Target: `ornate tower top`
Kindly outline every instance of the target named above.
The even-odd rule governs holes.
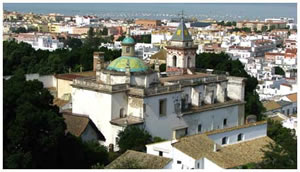
[[[173,36],[172,35],[171,41],[177,41],[184,42],[193,41],[184,22],[183,12],[182,10],[181,18],[179,26],[178,26],[176,31]]]

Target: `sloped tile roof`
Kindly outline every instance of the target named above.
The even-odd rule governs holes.
[[[139,152],[131,150],[128,150],[112,162],[105,167],[107,169],[113,169],[120,168],[120,164],[124,163],[127,160],[132,160],[136,162],[139,166],[144,167],[147,169],[161,169],[165,167],[166,165],[172,161],[172,159],[164,157],[158,156],[153,155],[142,152]]]
[[[74,135],[78,137],[82,136],[81,135],[84,131],[88,125],[89,121],[89,118],[87,116],[83,116],[75,115],[71,113],[65,113],[67,112],[63,113],[63,117],[64,117],[67,128],[67,131]]]
[[[230,145],[221,147],[220,145],[216,145],[218,150],[214,153],[214,141],[204,134],[199,134],[197,135],[189,136],[179,139],[179,141],[173,144],[174,147],[186,154],[197,160],[205,157],[219,166],[223,168],[231,168],[247,164],[252,162],[256,163],[261,161],[264,155],[261,149],[265,149],[264,146],[274,141],[266,136],[247,141],[242,142]]]
[[[287,98],[292,102],[297,102],[297,93],[295,93],[287,95]]]
[[[92,127],[97,134],[98,139],[101,140],[105,141],[105,137],[104,136],[95,125],[89,118],[88,116],[84,115],[75,114],[71,112],[68,111],[64,111],[63,114],[64,120],[65,118],[66,128],[67,126],[66,132],[68,132],[74,135],[75,136],[80,137],[89,125]]]
[[[270,101],[263,102],[263,105],[266,109],[266,111],[269,111],[281,108],[280,104],[279,104],[276,102],[272,100]]]
[[[193,41],[188,31],[188,29],[187,29],[183,19],[181,19],[179,26],[178,26],[176,31],[173,35],[171,39],[171,41]]]
[[[164,49],[162,49],[156,53],[149,58],[154,60],[156,59],[161,60],[166,60],[167,55],[167,51]]]

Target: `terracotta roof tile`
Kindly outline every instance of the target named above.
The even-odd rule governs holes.
[[[65,113],[67,112],[63,113],[63,117],[64,117],[67,128],[67,132],[69,132],[74,135],[78,137],[82,136],[81,135],[84,131],[88,125],[89,121],[89,118],[86,116],[75,115],[71,113]]]
[[[154,60],[156,59],[161,60],[166,60],[167,55],[167,51],[164,49],[162,49],[156,53],[149,58]]]
[[[217,151],[215,152],[213,151],[214,147],[214,141],[204,134],[200,134],[181,138],[179,141],[173,144],[174,147],[188,155],[197,160],[204,157],[215,163],[219,166],[223,168],[231,168],[247,164],[253,162],[257,163],[261,161],[264,154],[261,149],[264,149],[264,146],[273,141],[273,140],[266,136],[230,145],[221,147],[220,145],[217,145]]]
[[[297,102],[297,93],[292,93],[294,94],[290,94],[286,96],[289,100],[293,102]]]
[[[273,100],[269,101],[263,102],[263,105],[266,109],[266,111],[269,111],[281,108],[281,106],[277,103],[274,101]]]
[[[135,161],[138,165],[147,169],[161,169],[165,167],[166,165],[172,161],[172,159],[164,157],[158,156],[153,155],[142,152],[139,152],[131,150],[128,150],[112,162],[105,167],[107,169],[113,169],[120,168],[120,164],[126,161],[127,160],[131,160]]]

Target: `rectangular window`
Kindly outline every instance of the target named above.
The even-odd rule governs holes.
[[[159,151],[159,156],[163,156],[163,152],[161,151]]]
[[[117,145],[119,141],[119,137],[116,137],[115,140],[115,144]]]
[[[197,167],[199,170],[200,166],[200,163],[197,163]]]
[[[181,161],[177,161],[177,164],[181,164],[182,162]]]
[[[227,120],[226,117],[223,121],[223,126],[227,126]]]
[[[198,133],[201,133],[202,127],[202,125],[200,123],[198,126]]]
[[[166,116],[166,114],[167,102],[166,101],[168,100],[164,99],[161,99],[163,100],[159,100],[159,113],[160,117],[165,116]]]

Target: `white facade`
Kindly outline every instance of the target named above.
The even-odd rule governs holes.
[[[22,41],[27,43],[29,44],[36,50],[40,49],[42,50],[46,50],[53,51],[57,49],[62,49],[64,47],[64,43],[57,40],[52,39],[51,36],[39,36],[38,38],[33,41]]]
[[[196,159],[186,154],[172,145],[172,144],[177,142],[177,140],[170,141],[165,141],[146,145],[148,155],[149,154],[156,155],[174,159],[173,160],[172,169],[202,169],[217,170],[221,170],[222,167],[209,159],[205,155],[199,159]],[[243,127],[223,132],[218,132],[210,134],[208,131],[207,135],[215,144],[225,146],[245,142],[243,141],[248,141],[262,137],[264,137],[268,134],[266,133],[267,129],[267,123],[257,125],[253,125],[249,127]],[[222,144],[222,138],[226,137],[228,138],[226,145]],[[238,141],[238,135],[242,133],[242,140]]]
[[[94,64],[96,64],[96,77],[85,77],[73,79],[72,90],[72,113],[88,115],[104,136],[106,140],[105,145],[112,145],[117,149],[116,142],[119,131],[130,125],[137,125],[144,128],[153,136],[157,136],[166,139],[172,139],[187,135],[191,135],[207,131],[243,125],[244,123],[244,94],[245,84],[244,78],[189,72],[182,75],[177,75],[161,78],[158,72],[145,67],[144,63],[141,59],[134,57],[129,57],[125,55],[115,60],[106,68],[102,68],[103,65],[100,56],[94,57]],[[187,71],[191,68],[195,67],[195,50],[191,38],[185,38],[188,42],[184,43],[181,41],[172,41],[173,49],[168,51],[168,57],[175,53],[179,56],[176,67],[184,67]],[[126,53],[128,47],[131,53],[130,56],[134,56],[134,43],[127,43],[122,41],[122,54]],[[176,46],[183,47],[183,51],[176,50]],[[136,66],[141,67],[134,70],[143,70],[138,72],[131,69]],[[188,35],[188,31],[184,30],[185,35]],[[136,65],[130,66],[131,63]]]

